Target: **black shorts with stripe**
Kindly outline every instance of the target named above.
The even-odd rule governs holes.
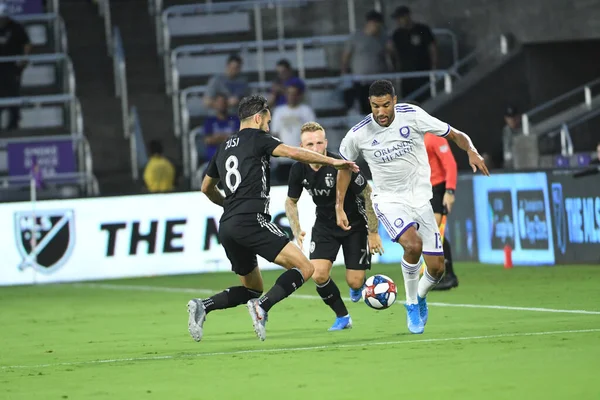
[[[368,232],[366,227],[353,228],[348,232],[343,231],[339,228],[333,228],[323,227],[315,224],[312,231],[310,249],[310,260],[323,259],[334,262],[338,254],[341,246],[343,253],[346,269],[357,270],[367,270],[371,268],[371,256],[368,247]]]
[[[257,266],[257,254],[272,263],[289,241],[288,236],[276,225],[270,222],[270,218],[267,214],[253,213],[251,214],[238,214],[226,219],[220,223],[219,232],[219,238],[232,265],[232,271],[239,275],[243,276],[252,272]]]

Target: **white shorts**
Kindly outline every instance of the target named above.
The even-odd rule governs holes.
[[[423,254],[428,255],[443,255],[443,251],[441,237],[437,223],[431,205],[428,203],[419,207],[412,207],[407,205],[395,203],[374,203],[374,208],[378,218],[393,241],[397,242],[405,231],[414,225],[419,233],[423,243],[422,250]]]

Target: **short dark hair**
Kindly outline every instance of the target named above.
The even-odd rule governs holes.
[[[162,155],[163,153],[163,147],[162,143],[158,140],[154,139],[149,142],[149,149],[151,154],[157,154]]]
[[[376,22],[383,23],[384,21],[383,15],[379,12],[375,10],[370,10],[365,16],[366,21],[372,21]]]
[[[395,95],[395,90],[393,84],[388,80],[377,80],[370,85],[369,90],[369,97],[373,96],[378,97],[384,96],[390,94],[393,98]]]
[[[393,18],[396,18],[406,16],[411,14],[410,8],[406,6],[400,6],[396,8],[392,15]]]
[[[243,64],[243,60],[242,59],[239,55],[235,54],[231,54],[228,58],[227,60],[227,64],[229,64],[234,61],[240,63],[238,64]]]
[[[226,93],[222,92],[217,92],[216,94],[215,92],[214,99],[221,97],[225,98],[226,100],[228,97],[228,95]]]
[[[267,99],[262,96],[258,95],[252,95],[243,98],[240,102],[238,108],[238,117],[240,121],[250,117],[260,112],[264,112],[268,110],[268,104]]]
[[[284,59],[280,59],[277,63],[276,65],[278,66],[282,66],[288,69],[291,69],[291,65],[289,61],[290,60]]]

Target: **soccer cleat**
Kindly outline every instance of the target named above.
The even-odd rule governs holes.
[[[428,318],[428,308],[426,298],[422,298],[418,296],[417,298],[418,300],[419,311],[420,317],[423,323],[423,326],[425,326],[427,322]]]
[[[336,331],[346,329],[351,329],[352,327],[352,320],[351,318],[349,315],[342,317],[337,317],[334,323],[328,330],[329,331]]]
[[[407,311],[407,323],[409,331],[414,334],[420,334],[424,332],[424,325],[421,319],[419,311],[419,304],[410,304],[412,305],[404,304]]]
[[[362,298],[362,290],[364,286],[363,284],[363,287],[362,287],[358,289],[349,288],[349,292],[350,298],[351,301],[356,303],[357,302]]]
[[[457,275],[445,275],[442,279],[436,286],[432,288],[432,290],[439,291],[450,290],[450,289],[458,287],[458,280],[456,276]]]
[[[247,307],[252,318],[254,329],[256,333],[258,338],[262,341],[266,340],[266,330],[265,326],[268,319],[267,313],[260,306],[257,299],[252,299],[247,302]]]
[[[198,342],[201,341],[203,334],[203,325],[206,319],[206,312],[202,303],[199,299],[193,299],[188,302],[187,307],[189,316],[188,323],[188,329],[190,334],[194,340]]]

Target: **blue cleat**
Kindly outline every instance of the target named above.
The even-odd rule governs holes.
[[[356,289],[350,288],[349,290],[350,300],[355,303],[361,300],[362,296],[362,290],[364,286],[364,284],[362,288]]]
[[[428,308],[426,298],[422,298],[418,296],[417,299],[418,299],[419,313],[424,326],[426,325],[428,318]]]
[[[346,329],[351,329],[352,327],[352,320],[351,318],[349,315],[342,317],[337,317],[333,325],[327,330],[330,331],[336,331]]]
[[[424,325],[420,315],[419,308],[419,304],[410,304],[412,305],[404,304],[407,311],[407,321],[408,329],[411,333],[416,334],[420,334],[424,332]]]

